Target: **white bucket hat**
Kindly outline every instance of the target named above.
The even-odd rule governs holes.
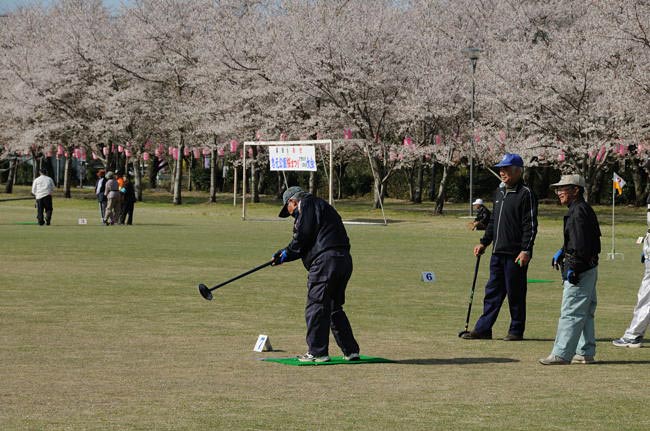
[[[586,183],[584,179],[581,175],[574,174],[570,175],[562,175],[559,182],[550,185],[552,188],[564,186],[571,185],[582,187],[583,189],[586,188]]]
[[[482,199],[478,198],[473,202],[472,206],[473,205],[483,205],[484,203]]]

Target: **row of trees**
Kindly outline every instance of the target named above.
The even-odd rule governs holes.
[[[637,201],[645,195],[645,162],[650,146],[650,5],[647,0],[608,1],[414,0],[135,0],[113,14],[98,0],[59,0],[49,7],[27,7],[0,18],[0,126],[0,158],[26,152],[39,159],[60,144],[68,155],[83,150],[110,165],[118,146],[129,147],[128,161],[151,157],[155,167],[163,160],[175,167],[174,203],[181,203],[182,160],[188,146],[208,151],[213,162],[227,155],[234,164],[241,156],[228,151],[233,141],[320,138],[341,138],[337,168],[340,173],[351,160],[369,160],[374,178],[375,205],[379,205],[391,177],[399,170],[412,170],[416,177],[434,165],[443,170],[436,196],[443,201],[448,175],[473,163],[490,166],[506,151],[521,153],[528,166],[584,174],[591,195],[597,195],[604,176],[626,168],[632,177]],[[258,170],[267,162],[261,146],[250,153],[254,194]],[[481,49],[474,73],[462,51],[469,46]]]

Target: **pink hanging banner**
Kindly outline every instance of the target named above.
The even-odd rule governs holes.
[[[64,150],[63,146],[59,144],[57,147],[57,152],[56,154],[58,158],[64,154]]]
[[[191,149],[188,147],[184,147],[183,151],[183,155],[186,157],[190,156],[191,152]]]
[[[563,162],[565,161],[565,154],[563,150],[560,150],[560,153],[558,155],[558,161]]]
[[[125,155],[127,158],[131,157],[132,154],[130,150],[128,149],[125,150]]]
[[[435,135],[435,141],[436,145],[441,145],[442,143],[442,136],[440,135]]]
[[[201,156],[201,152],[200,148],[194,148],[193,151],[193,155],[195,160],[198,160]]]
[[[144,161],[148,161],[150,158],[150,156],[148,152],[144,152],[142,155],[142,157]]]
[[[222,147],[218,148],[217,153],[218,156],[223,157],[225,156],[225,151]]]
[[[239,145],[237,141],[238,140],[231,140],[230,143],[230,152],[232,153],[236,153],[237,150]]]
[[[179,156],[179,152],[178,148],[174,147],[170,147],[171,153],[172,151],[172,156],[174,160],[178,160]]]
[[[118,145],[118,147],[117,148],[119,153],[122,153],[124,151],[124,147],[122,145]]]
[[[211,150],[208,148],[203,148],[202,153],[205,156],[209,156],[211,154]]]

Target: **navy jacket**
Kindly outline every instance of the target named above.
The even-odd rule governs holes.
[[[502,183],[495,193],[493,200],[494,204],[492,214],[483,236],[479,242],[486,247],[493,243],[493,253],[511,255],[515,256],[524,250],[532,257],[534,242],[537,232],[537,225],[538,203],[535,195],[529,187],[521,181],[511,189],[506,189],[505,184]]]
[[[564,239],[563,248],[565,253],[564,266],[564,271],[572,270],[579,274],[598,265],[598,255],[601,250],[601,244],[600,240],[601,234],[597,217],[591,206],[582,198],[578,198],[576,201],[572,202],[564,219]]]
[[[323,199],[308,194],[299,201],[299,213],[294,223],[292,240],[286,248],[287,252],[287,262],[301,258],[306,269],[309,269],[313,261],[323,252],[332,249],[350,251],[349,239],[342,221],[336,210]]]

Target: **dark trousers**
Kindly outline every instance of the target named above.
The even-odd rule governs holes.
[[[490,277],[485,287],[485,292],[483,313],[476,323],[474,331],[480,333],[491,333],[492,329],[504,300],[507,296],[511,319],[509,330],[510,334],[523,336],[525,328],[526,312],[527,272],[527,266],[521,267],[515,262],[516,256],[499,254],[492,254],[490,262]]]
[[[53,196],[49,195],[36,200],[37,213],[37,217],[39,225],[43,225],[45,224],[50,225],[51,220],[53,211],[52,198]]]
[[[329,336],[330,328],[336,342],[345,355],[359,352],[359,347],[354,337],[350,323],[342,307],[345,301],[345,290],[353,268],[351,255],[346,251],[328,250],[316,258],[309,269],[308,278],[308,290],[305,314],[307,329],[306,341],[311,354],[315,356],[323,356],[328,355]]]
[[[126,220],[126,224],[130,225],[132,224],[134,207],[134,202],[130,202],[124,201],[123,203],[122,210],[120,216],[119,222],[120,224],[124,224]]]

